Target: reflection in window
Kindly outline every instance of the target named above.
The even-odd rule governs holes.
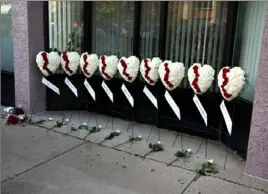
[[[12,31],[12,23],[11,4],[11,0],[5,0],[0,3],[1,12],[0,25],[0,36],[1,42],[0,40],[1,46],[1,70],[12,72],[14,71],[13,68],[13,50]]]
[[[141,11],[141,17],[140,38],[140,53],[141,59],[146,58],[152,58],[156,56],[158,56],[159,44],[159,36],[160,22],[160,18],[161,2],[156,2],[144,1],[141,6],[142,10]]]
[[[170,60],[183,62],[187,68],[195,62],[206,63],[214,67],[218,72],[222,65],[223,56],[224,40],[225,36],[228,2],[218,2],[214,1],[212,2],[169,2],[168,7],[167,33],[166,36],[166,59]],[[188,84],[186,78],[184,81],[184,87]]]
[[[247,83],[241,95],[241,97],[252,102],[254,97],[254,89],[256,85],[256,78],[258,74],[258,70],[260,54],[262,40],[264,28],[266,11],[268,6],[268,2],[239,2],[238,14],[237,18],[236,29],[235,42],[233,62],[233,66],[239,66],[244,69],[247,75]]]
[[[97,2],[93,2],[93,22],[92,27],[93,25],[92,50],[93,52],[99,55],[116,55],[119,57],[125,56],[129,56],[133,54],[133,39],[134,17],[134,2],[127,2],[123,1],[119,2],[99,2],[95,1]]]
[[[69,1],[49,1],[49,43],[50,49],[55,50],[61,51],[65,50],[81,52],[83,48],[83,2]]]

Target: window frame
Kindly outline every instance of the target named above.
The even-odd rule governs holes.
[[[238,12],[238,6],[239,2],[232,2],[228,1],[227,21],[224,45],[224,53],[226,57],[223,58],[222,66],[218,67],[219,68],[226,66],[232,67],[232,63],[234,44],[236,25],[237,16]],[[93,9],[93,1],[83,1],[84,10],[89,10],[83,13],[84,27],[84,37],[83,44],[84,46],[82,52],[87,52],[92,53],[92,41],[93,35],[92,31]],[[166,47],[165,48],[166,40],[166,32],[168,12],[168,7],[169,1],[162,1],[161,4],[160,16],[159,43],[159,47],[158,54],[161,59],[165,59]],[[134,1],[134,24],[133,35],[134,33],[133,40],[134,44],[133,45],[133,55],[137,56],[140,60],[140,39],[141,17],[141,12],[142,6],[141,8],[142,2],[140,1]],[[44,47],[46,51],[49,51],[49,24],[48,20],[49,10],[49,6],[48,2],[43,2],[44,8]],[[216,82],[213,82],[212,91],[217,92],[219,91]],[[218,73],[219,69],[216,69],[216,73]]]

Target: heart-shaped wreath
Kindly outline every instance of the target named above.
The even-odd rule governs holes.
[[[103,78],[107,80],[111,80],[114,76],[116,74],[117,68],[118,60],[117,56],[111,55],[113,56],[101,56],[99,60],[99,71],[100,71]]]
[[[77,70],[79,66],[80,62],[80,57],[78,53],[76,52],[70,52],[64,51],[61,55],[61,63],[62,67],[66,73],[70,76],[74,74]]]
[[[139,70],[139,66],[140,62],[138,58],[134,56],[131,56],[127,58],[125,57],[123,57],[119,60],[118,67],[119,72],[124,79],[129,82],[133,82],[136,78]]]
[[[189,68],[188,73],[188,79],[190,84],[192,88],[196,94],[202,94],[206,92],[210,87],[212,84],[214,79],[215,71],[211,66],[206,64],[206,65],[201,66],[201,64],[199,63],[195,63]]]
[[[238,96],[242,90],[245,84],[245,71],[239,67],[232,67],[234,68],[227,67],[223,67],[220,71],[218,75],[218,85],[220,89],[222,95],[225,100],[230,101]]]
[[[36,57],[36,62],[39,68],[44,75],[47,76],[51,74],[55,73],[60,64],[60,57],[58,53],[56,52],[52,52],[48,53],[44,51],[42,51],[38,53]]]
[[[185,75],[185,68],[183,63],[179,63],[179,62],[172,63],[172,61],[165,61],[160,65],[159,70],[159,72],[160,78],[163,84],[167,89],[171,91],[178,87],[183,79]]]
[[[81,55],[80,62],[80,66],[82,71],[87,78],[90,78],[95,72],[99,64],[98,56],[95,54],[91,54],[89,55],[88,53],[84,53]]]
[[[150,85],[154,86],[157,81],[158,81],[159,77],[158,71],[159,67],[162,62],[162,60],[160,58],[156,57],[155,56],[152,60],[147,58],[143,60],[142,61],[140,67],[140,71],[142,76],[146,82]]]

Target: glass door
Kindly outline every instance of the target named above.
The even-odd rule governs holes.
[[[12,23],[11,4],[11,0],[5,0],[0,3],[1,9],[0,25],[1,27],[0,40],[1,51],[0,49],[1,57],[1,62],[0,60],[1,66],[1,104],[4,105],[14,105],[15,103],[14,77],[13,56],[12,32]]]

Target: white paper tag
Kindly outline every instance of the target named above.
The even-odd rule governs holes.
[[[102,86],[107,95],[110,99],[113,103],[113,94],[109,88],[103,80],[102,85]]]
[[[207,114],[198,97],[196,96],[198,95],[194,95],[193,100],[202,117],[207,127]]]
[[[77,98],[78,96],[77,89],[70,81],[66,76],[65,81],[65,83],[75,95]]]
[[[165,98],[168,103],[169,104],[171,108],[174,112],[179,120],[181,120],[181,116],[179,107],[177,105],[173,99],[172,97],[166,89],[165,96]]]
[[[53,84],[45,78],[43,76],[42,81],[42,83],[52,90],[59,95],[60,95],[60,92],[58,87]]]
[[[92,98],[93,98],[94,101],[96,101],[95,91],[94,90],[88,82],[87,79],[85,79],[84,84]]]
[[[229,114],[225,104],[224,101],[225,100],[223,100],[220,106],[221,111],[223,115],[227,128],[228,131],[231,136],[232,130],[232,121]]]
[[[149,90],[146,86],[145,86],[143,90],[143,91],[146,95],[148,98],[156,108],[157,110],[158,108],[157,100],[154,96]]]
[[[132,96],[125,85],[123,83],[121,88],[123,92],[128,100],[132,107],[134,107],[134,100]]]

